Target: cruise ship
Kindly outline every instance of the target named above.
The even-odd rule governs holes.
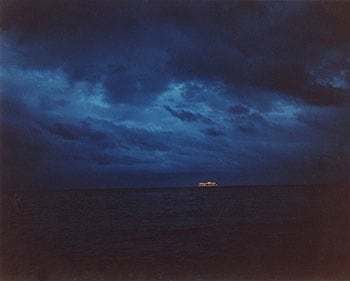
[[[210,182],[199,182],[197,186],[200,187],[218,187],[218,184],[216,182],[212,182],[208,181]]]

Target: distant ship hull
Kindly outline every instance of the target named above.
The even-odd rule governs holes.
[[[199,182],[197,185],[197,187],[204,188],[209,188],[218,187],[218,184],[215,182]]]

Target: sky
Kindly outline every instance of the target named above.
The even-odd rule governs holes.
[[[350,2],[295,1],[291,2],[183,1],[121,1],[7,0],[0,2],[0,29],[1,165],[1,182],[4,187],[43,187],[82,188],[164,186],[193,186],[200,181],[216,181],[219,185],[280,184],[328,184],[349,182],[350,76]]]

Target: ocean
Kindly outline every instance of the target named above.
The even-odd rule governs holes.
[[[210,189],[190,188],[142,188],[87,190],[3,190],[1,197],[1,280],[10,281],[21,280],[77,280],[93,281],[104,280],[350,280],[349,187],[344,185],[324,186],[281,186],[223,187]]]

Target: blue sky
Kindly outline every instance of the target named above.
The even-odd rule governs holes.
[[[202,180],[214,180],[223,185],[238,184],[292,184],[330,183],[347,182],[349,174],[349,133],[350,39],[348,33],[350,5],[344,2],[217,2],[65,1],[5,1],[1,10],[1,50],[0,67],[2,162],[2,182],[4,186],[25,187],[82,187],[191,186]]]

